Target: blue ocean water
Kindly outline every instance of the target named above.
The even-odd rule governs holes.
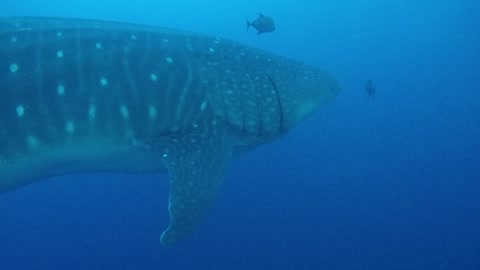
[[[94,174],[55,178],[0,194],[0,269],[309,269],[480,269],[480,34],[480,4],[477,0],[365,1],[340,0],[336,1],[301,0],[293,1],[214,1],[208,0],[146,1],[24,1],[2,0],[0,16],[57,16],[111,20],[171,27],[225,37],[322,67],[337,76],[343,90],[333,103],[280,140],[257,149],[233,161],[216,203],[200,227],[184,241],[169,247],[160,246],[159,239],[161,231],[167,224],[168,177],[164,175],[138,175]],[[269,34],[255,35],[253,31],[245,33],[245,16],[255,19],[258,11],[275,18],[277,30]],[[365,93],[364,83],[371,78],[378,87],[374,101]]]

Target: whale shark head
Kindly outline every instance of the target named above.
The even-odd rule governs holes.
[[[0,191],[4,191],[57,175],[90,172],[150,173],[168,172],[170,179],[169,214],[171,223],[161,236],[161,242],[166,245],[176,242],[195,228],[212,204],[233,152],[246,147],[256,146],[276,139],[333,99],[340,89],[333,78],[320,69],[254,48],[220,38],[162,28],[96,21],[52,18],[20,18],[0,18],[0,116]]]
[[[289,81],[289,85],[285,87],[283,102],[284,106],[289,113],[286,113],[287,121],[287,127],[292,128],[297,124],[310,116],[320,108],[332,101],[340,91],[340,87],[334,79],[323,71],[312,68],[305,67],[304,69],[298,69],[295,73],[290,75]]]

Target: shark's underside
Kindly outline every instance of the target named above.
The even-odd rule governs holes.
[[[192,230],[212,203],[231,156],[237,149],[269,142],[285,133],[296,124],[334,97],[340,91],[334,80],[322,71],[300,63],[224,39],[168,29],[107,22],[69,19],[16,17],[0,19],[0,191],[4,191],[48,177],[73,173],[92,172],[157,172],[167,169],[170,176],[170,192],[169,203],[170,223],[160,239],[163,244],[173,243]]]

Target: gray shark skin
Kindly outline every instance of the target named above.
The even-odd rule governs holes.
[[[167,245],[176,242],[194,229],[213,202],[218,188],[224,178],[226,167],[235,151],[269,142],[283,135],[299,122],[333,99],[340,90],[334,79],[319,69],[224,39],[169,29],[98,21],[52,18],[13,17],[0,19],[0,191],[5,191],[53,176],[89,172],[151,173],[168,171],[170,178],[169,214],[171,223],[161,236],[161,243]]]

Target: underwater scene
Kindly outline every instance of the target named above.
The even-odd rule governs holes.
[[[214,1],[210,0],[142,1],[118,0],[93,1],[3,0],[0,7],[0,270],[47,269],[265,269],[480,269],[480,34],[480,2],[472,0],[449,1],[311,0]]]

